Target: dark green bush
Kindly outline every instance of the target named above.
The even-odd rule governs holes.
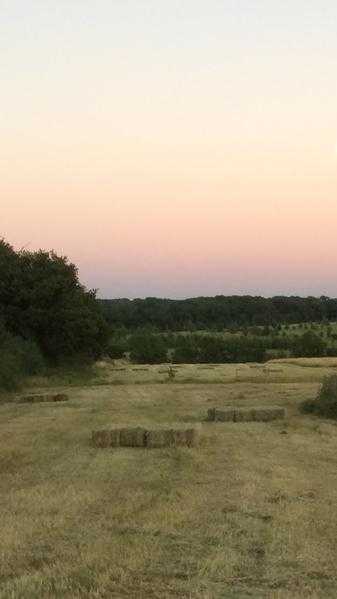
[[[23,380],[27,376],[42,373],[44,369],[44,361],[40,351],[35,342],[23,340],[21,337],[14,336],[7,332],[3,326],[0,326],[0,390],[11,391],[19,388]]]
[[[83,353],[93,360],[105,353],[108,336],[108,329],[94,291],[88,290],[80,283],[76,266],[69,262],[67,258],[58,256],[53,252],[38,251],[34,252],[23,251],[17,252],[0,238],[0,316],[6,328],[12,335],[35,341],[47,359],[56,363]]]
[[[126,340],[124,339],[113,339],[108,342],[106,350],[107,355],[112,359],[120,359],[124,357],[124,355],[128,350],[128,345]]]
[[[168,349],[164,336],[151,333],[139,331],[139,332],[131,336],[129,340],[129,345],[131,350],[130,355],[131,362],[142,364],[140,363],[146,364],[163,363],[167,361],[168,357]]]
[[[317,398],[314,400],[307,400],[301,404],[301,408],[302,412],[309,413],[328,418],[337,419],[337,375],[332,375],[325,378],[319,391]]]
[[[321,337],[314,332],[308,331],[302,335],[297,338],[293,341],[293,355],[296,357],[317,357],[326,355],[327,352],[326,343]]]

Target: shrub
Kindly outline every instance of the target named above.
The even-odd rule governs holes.
[[[7,391],[15,390],[20,387],[21,383],[26,376],[33,375],[41,372],[44,368],[44,361],[40,351],[35,342],[23,340],[24,339],[12,335],[0,324],[0,389]]]
[[[129,343],[131,350],[130,358],[133,363],[148,364],[163,363],[167,361],[167,347],[163,336],[143,331],[139,331],[130,338]]]
[[[175,363],[197,363],[201,361],[200,353],[198,344],[200,336],[196,334],[190,334],[186,335],[177,335],[175,339],[175,345],[174,350],[172,354],[172,361]]]
[[[323,417],[337,419],[337,375],[332,375],[325,378],[319,391],[317,398],[314,400],[308,400],[302,403],[301,408],[302,412],[307,413],[311,413]]]
[[[108,342],[106,350],[107,355],[112,359],[119,359],[123,358],[125,354],[128,350],[128,345],[126,341],[127,340],[119,339],[113,339]]]
[[[318,335],[314,332],[308,331],[302,335],[295,339],[293,343],[293,350],[294,356],[299,357],[317,357],[326,355],[326,344],[324,340]]]

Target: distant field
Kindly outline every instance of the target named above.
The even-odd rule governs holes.
[[[320,382],[323,377],[336,372],[337,366],[337,357],[335,358],[295,358],[272,360],[266,363],[228,364],[190,364],[174,365],[173,369],[175,373],[173,384],[179,383],[222,384],[230,384],[238,382],[247,383],[279,383],[291,381],[296,382]],[[169,364],[151,365],[135,365],[121,361],[116,361],[114,367],[108,362],[99,363],[100,374],[99,383],[116,384],[135,384],[164,383],[168,382],[168,376]]]
[[[337,594],[337,426],[333,423],[301,415],[297,407],[302,400],[314,397],[324,376],[337,370],[337,358],[273,360],[267,364],[185,365],[177,367],[174,382],[168,382],[167,366],[138,366],[119,362],[98,364],[96,380],[82,386],[48,385],[53,392],[69,392],[70,400],[67,404],[17,404],[15,396],[3,397],[0,407],[0,491],[1,511],[0,598],[135,598],[261,599],[297,599],[335,598]],[[94,449],[90,442],[91,429],[109,426],[204,421],[208,407],[229,405],[245,406],[278,405],[288,408],[288,420],[271,423],[203,423],[201,447],[151,450],[135,449]],[[41,379],[34,382],[44,389],[48,381]]]

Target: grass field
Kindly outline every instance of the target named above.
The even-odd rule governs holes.
[[[69,393],[70,401],[63,404],[18,404],[15,397],[3,397],[0,409],[0,499],[1,505],[0,598],[159,598],[272,598],[335,598],[337,593],[337,427],[334,423],[299,414],[298,405],[304,399],[314,397],[324,375],[336,371],[337,359],[275,361],[266,365],[267,373],[257,365],[185,366],[178,368],[175,381],[167,384],[166,366],[139,367],[123,364],[101,364],[92,384],[50,387],[53,391]],[[91,429],[116,425],[204,421],[208,407],[234,405],[244,406],[277,405],[288,407],[288,420],[271,423],[203,423],[201,446],[193,449],[95,449],[90,444]],[[34,381],[44,389],[47,381]]]

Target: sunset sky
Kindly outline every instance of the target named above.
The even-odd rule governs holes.
[[[99,288],[101,297],[189,296],[223,294],[337,295],[337,0],[86,0],[0,0],[0,112],[1,140],[0,171],[1,235],[16,247],[53,249],[78,264],[82,281],[90,287]]]

